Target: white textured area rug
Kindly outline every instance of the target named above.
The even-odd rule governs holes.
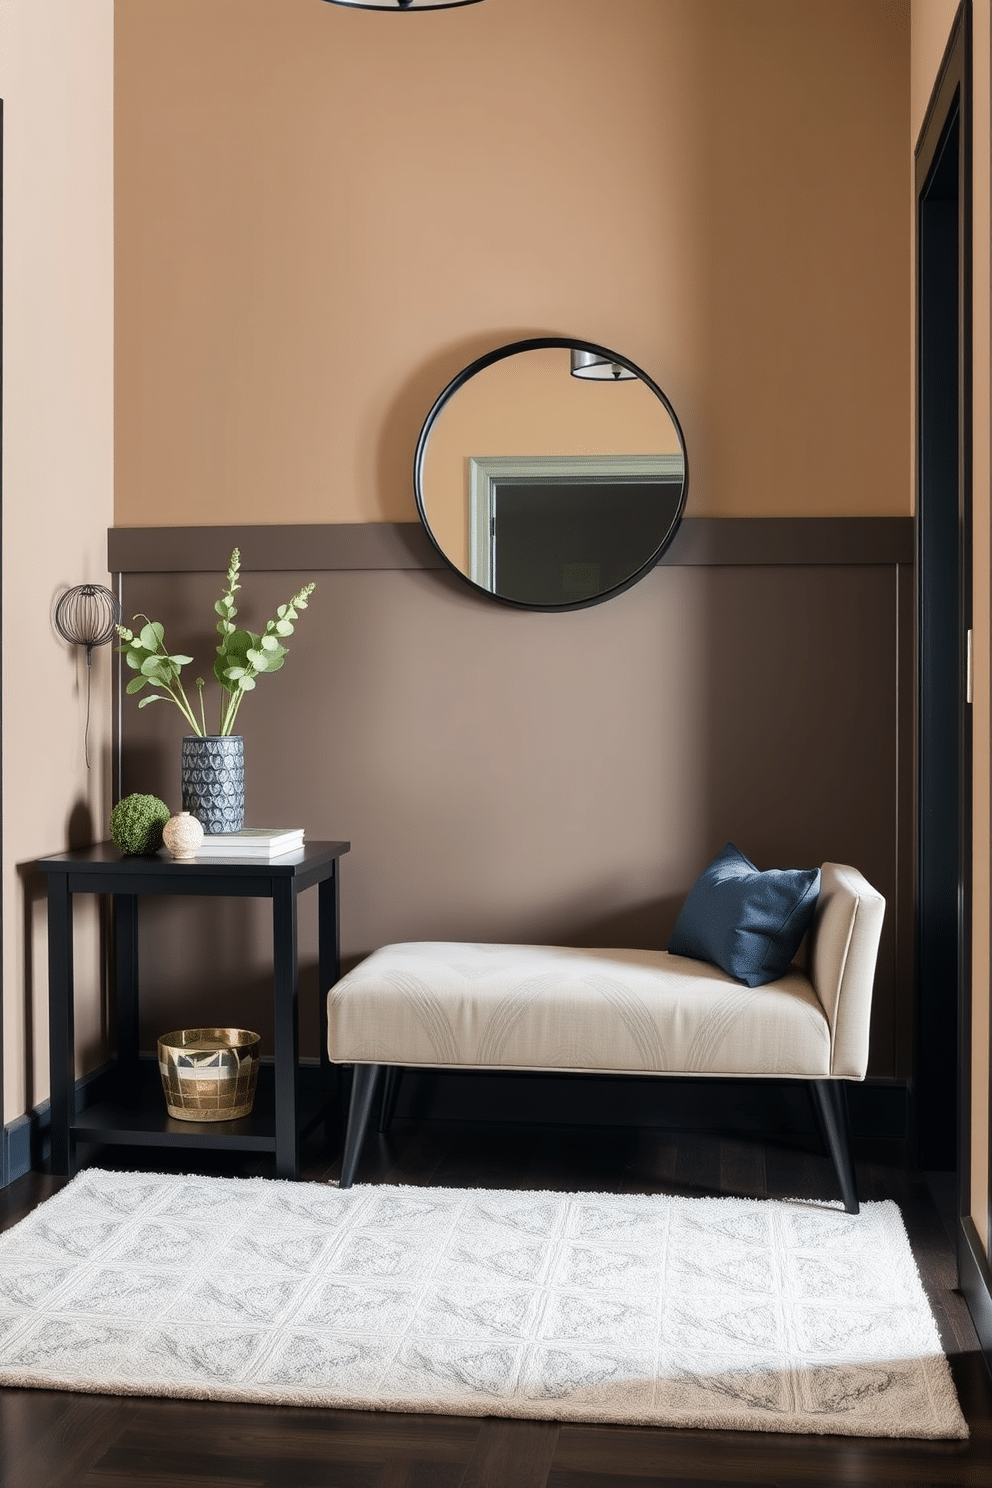
[[[367,1186],[344,1190],[311,1183],[112,1173],[91,1168],[0,1238],[0,1383],[81,1391],[671,1426],[876,1436],[965,1437],[967,1430],[898,1210],[891,1202],[867,1204],[856,1218],[832,1207],[790,1202]]]

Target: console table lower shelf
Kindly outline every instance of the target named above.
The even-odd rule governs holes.
[[[91,1144],[106,1147],[173,1148],[203,1151],[276,1153],[276,1126],[274,1072],[271,1064],[262,1064],[252,1113],[234,1120],[197,1122],[169,1116],[154,1061],[147,1060],[148,1069],[142,1069],[138,1095],[132,1100],[119,1099],[109,1087],[113,1081],[110,1073],[100,1083],[92,1102],[78,1110],[70,1126],[74,1145]],[[298,1138],[302,1142],[323,1124],[327,1136],[330,1127],[339,1125],[338,1098],[306,1080],[306,1067],[301,1072],[298,1106]]]

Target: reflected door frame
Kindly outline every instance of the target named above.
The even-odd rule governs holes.
[[[492,591],[495,584],[496,492],[499,481],[537,482],[555,480],[563,482],[618,480],[680,480],[684,478],[685,462],[682,453],[636,455],[522,456],[472,456],[468,461],[468,575],[475,584]]]

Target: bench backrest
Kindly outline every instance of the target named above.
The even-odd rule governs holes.
[[[867,1069],[872,993],[886,900],[854,867],[833,863],[821,864],[821,887],[810,938],[807,961],[809,975],[830,1024],[832,1045],[831,1074],[840,1077],[862,1079]]]

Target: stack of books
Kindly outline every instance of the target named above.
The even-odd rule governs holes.
[[[278,857],[300,849],[304,842],[304,828],[245,828],[238,832],[206,834],[196,854],[198,858],[217,857],[234,858],[269,859]]]

